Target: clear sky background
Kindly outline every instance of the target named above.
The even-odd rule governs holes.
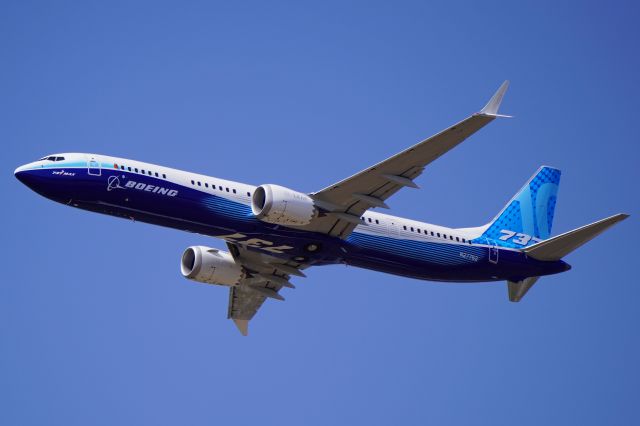
[[[637,269],[639,153],[638,149],[640,12],[635,2],[298,2],[52,2],[6,1],[0,5],[0,127],[3,210],[2,278],[0,286],[0,424],[9,425],[222,425],[354,424],[623,425],[640,423],[637,404],[640,398],[640,289]],[[423,282],[342,266],[315,268],[291,290],[283,290],[287,302],[268,301],[252,322],[251,335],[244,339],[226,317],[228,289],[189,282],[179,274],[179,256],[188,245],[225,246],[210,238],[94,214],[53,203],[33,193],[12,177],[14,168],[50,153],[75,151],[111,154],[255,184],[277,183],[310,193],[391,155],[480,109],[505,78],[512,83],[501,110],[516,117],[495,122],[428,167],[419,181],[422,190],[406,190],[391,199],[392,213],[455,227],[485,224],[542,163],[563,169],[553,234],[560,233],[618,212],[631,213],[632,217],[565,259],[574,266],[568,273],[541,279],[520,304],[508,303],[505,283],[467,285]]]

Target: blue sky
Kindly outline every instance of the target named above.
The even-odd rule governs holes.
[[[637,52],[639,8],[634,2],[321,2],[23,2],[4,2],[0,16],[0,126],[4,233],[0,293],[0,423],[13,425],[338,424],[521,424],[632,424],[638,422],[640,292],[636,270],[639,163],[637,119],[640,90]],[[478,110],[505,78],[513,82],[501,109],[516,118],[495,122],[428,167],[419,182],[421,191],[404,191],[391,199],[392,213],[455,227],[485,224],[542,163],[563,169],[553,233],[562,232],[621,211],[633,216],[566,259],[574,268],[568,273],[541,279],[520,305],[508,303],[505,284],[450,285],[417,281],[341,266],[312,269],[282,303],[268,302],[252,323],[252,336],[244,339],[226,318],[227,290],[188,282],[179,274],[179,257],[186,246],[200,244],[223,248],[222,243],[205,237],[83,212],[44,200],[13,178],[14,167],[53,152],[96,152],[137,159],[255,184],[276,183],[309,192],[323,187],[395,153]]]

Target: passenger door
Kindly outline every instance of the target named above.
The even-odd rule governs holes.
[[[91,156],[88,161],[88,174],[90,175],[97,176],[101,176],[101,168],[100,163],[96,157],[92,156]]]

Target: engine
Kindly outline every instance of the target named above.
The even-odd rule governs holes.
[[[266,184],[258,187],[254,192],[251,202],[252,213],[259,219],[269,223],[287,226],[299,226],[309,224],[313,218],[317,215],[317,209],[312,199],[307,195],[278,185]]]
[[[193,246],[187,248],[184,252],[181,259],[181,271],[184,277],[198,282],[228,286],[235,286],[244,278],[245,273],[242,267],[236,263],[231,254],[227,252],[203,246]]]

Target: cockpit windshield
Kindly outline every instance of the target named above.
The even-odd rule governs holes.
[[[39,161],[61,161],[65,160],[65,158],[61,156],[48,156],[40,159]]]

